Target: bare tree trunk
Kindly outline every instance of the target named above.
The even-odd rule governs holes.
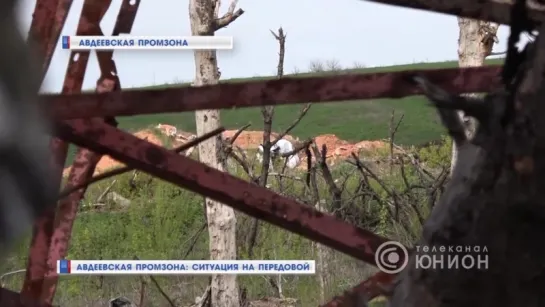
[[[317,243],[316,245],[318,270],[318,278],[320,286],[320,304],[326,303],[326,297],[327,293],[326,292],[329,287],[328,282],[328,273],[329,275],[328,262],[329,260],[327,247],[321,244]],[[315,206],[317,210],[323,212],[327,212],[324,207],[320,201],[318,201]]]
[[[205,198],[205,205],[210,241],[210,260],[236,260],[236,217],[233,209],[211,199]],[[192,35],[196,36],[201,35],[213,36],[216,30],[227,25],[237,17],[241,15],[243,11],[239,11],[236,17],[234,13],[236,2],[232,4],[228,13],[222,19],[218,18],[219,1],[205,0],[190,0],[189,11]],[[237,279],[235,275],[213,275],[211,279],[211,306],[240,307]],[[219,75],[216,52],[215,50],[200,50],[194,52],[196,72],[194,86],[212,85],[218,83]],[[226,168],[226,160],[223,153],[221,135],[199,143],[198,147],[200,161],[223,172]],[[196,112],[195,117],[198,137],[221,126],[220,110],[203,110]]]
[[[278,140],[271,142],[272,122],[273,124],[274,113],[275,107],[274,106],[266,106],[262,107],[262,114],[264,126],[262,146],[263,150],[263,156],[261,173],[258,179],[258,184],[261,186],[266,187],[268,182],[269,174],[269,167],[272,162],[270,149]],[[277,77],[282,79],[284,72],[285,42],[286,36],[282,28],[280,27],[277,34],[271,30],[272,34],[279,43],[279,55],[277,69]],[[248,256],[251,260],[253,256],[253,252],[257,239],[259,227],[259,219],[253,219],[247,244],[248,248]]]
[[[474,67],[483,65],[486,57],[491,54],[494,43],[497,39],[496,36],[498,24],[460,17],[458,19],[459,29],[458,54],[460,67]],[[459,115],[465,124],[467,137],[472,137],[476,128],[476,121],[466,116],[460,110]],[[458,149],[454,142],[452,148],[451,171],[451,175],[458,159]]]

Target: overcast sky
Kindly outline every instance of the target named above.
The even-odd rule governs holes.
[[[262,76],[275,74],[278,46],[268,29],[277,30],[281,25],[287,34],[285,68],[286,72],[292,72],[296,67],[300,70],[306,70],[310,62],[316,60],[337,60],[342,66],[351,66],[356,62],[369,66],[385,66],[408,63],[452,60],[457,58],[458,25],[455,17],[355,0],[277,0],[271,1],[239,0],[239,7],[245,10],[244,14],[229,27],[218,31],[217,35],[234,36],[234,50],[218,51],[219,63],[223,78]],[[195,76],[192,51],[116,51],[114,55],[123,87],[131,87],[189,81]],[[137,35],[185,36],[190,35],[188,12],[188,0],[142,0],[132,34]],[[47,75],[43,90],[49,92],[60,92],[68,60],[69,51],[61,50],[59,44]],[[75,0],[61,35],[74,35],[84,0]],[[19,9],[21,30],[27,34],[36,0],[23,0]],[[111,33],[122,0],[114,0],[102,23],[104,34]],[[99,75],[96,57],[92,54],[84,84],[85,89],[91,89]],[[500,44],[495,47],[495,51],[504,51],[508,28],[500,27]],[[228,3],[224,2],[222,12],[227,9]]]

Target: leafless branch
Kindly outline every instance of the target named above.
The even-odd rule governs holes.
[[[291,130],[295,128],[307,113],[309,110],[312,104],[310,103],[308,103],[300,112],[298,117],[294,121],[284,132],[280,134],[274,142],[272,142],[273,146],[275,144],[281,139],[291,132]]]
[[[274,106],[266,106],[262,108],[262,113],[264,125],[263,142],[262,140],[263,152],[262,171],[259,179],[259,183],[262,187],[267,185],[270,160],[270,150],[280,137],[272,143],[270,138],[272,130],[272,124],[274,116]],[[279,48],[277,68],[277,78],[282,78],[284,74],[284,69],[285,47],[286,36],[281,26],[277,34],[271,30],[270,31],[278,42]]]
[[[184,254],[182,258],[182,259],[186,259],[193,250],[200,236],[205,229],[206,229],[207,225],[208,224],[204,223],[202,225],[197,232],[196,232],[187,240],[182,245],[191,241],[191,243],[190,245]]]
[[[312,156],[310,148],[310,142],[309,142],[304,149],[305,149],[305,153],[307,160],[307,166],[306,181],[305,179],[306,185],[309,189],[311,185],[311,176],[312,160]],[[311,141],[313,140],[308,140]]]
[[[252,182],[257,182],[257,178],[253,172],[253,168],[248,161],[242,150],[239,150],[240,156],[235,153],[234,152],[230,153],[230,157],[232,158],[241,166]],[[238,146],[237,149],[239,149]]]
[[[398,221],[398,214],[397,194],[392,190],[373,172],[361,161],[355,153],[352,153],[352,156],[355,162],[355,166],[357,167],[366,183],[367,187],[372,187],[367,177],[370,177],[378,183],[385,192],[386,192],[390,199],[394,200],[392,203],[382,200],[380,196],[371,188],[369,190],[373,192],[375,200],[383,204],[387,210],[389,214],[394,220]],[[390,208],[390,204],[394,206],[395,212]]]
[[[211,288],[209,285],[205,290],[202,296],[198,297],[196,300],[195,304],[190,307],[205,307],[210,305],[210,302]]]
[[[0,276],[0,287],[4,287],[4,281],[3,281],[5,277],[16,274],[21,273],[27,272],[26,271],[26,269],[19,269],[21,270],[12,271],[5,273]]]
[[[279,78],[283,77],[284,73],[285,44],[287,34],[283,31],[282,27],[280,27],[277,34],[271,30],[270,30],[272,34],[279,43],[279,58],[277,68],[277,77]],[[297,125],[306,114],[310,108],[311,104],[309,103],[304,107],[295,121],[282,133],[276,138],[277,139],[270,144],[273,146],[280,140],[290,133],[293,128]],[[272,110],[269,115],[271,118],[271,124],[272,122],[272,118],[274,110],[274,107],[265,107],[268,108],[272,108],[269,110]],[[264,114],[264,120],[265,118],[265,112]]]
[[[230,5],[227,13],[221,17],[216,17],[219,16],[219,2],[215,7],[215,13],[218,14],[218,15],[215,15],[214,30],[215,31],[226,27],[233,22],[244,13],[244,10],[240,9],[239,9],[235,11],[238,1],[239,0],[233,0]]]
[[[88,181],[78,185],[65,188],[59,195],[59,199],[61,199],[80,189],[87,187],[92,184],[105,179],[128,172],[135,169],[132,167],[126,166],[103,173],[93,177]],[[225,131],[225,127],[220,127],[198,137],[172,150],[173,152],[178,153],[182,152],[197,145],[201,142],[219,134]]]
[[[271,143],[270,136],[271,136],[274,113],[274,106],[262,106],[262,112],[264,127],[262,146],[263,151],[261,165],[262,163],[261,173],[258,179],[258,184],[263,187],[267,186],[269,169],[271,161],[270,150],[274,143]],[[279,54],[277,68],[277,78],[282,78],[284,73],[285,42],[286,36],[284,33],[282,28],[280,27],[276,35],[271,29],[271,32],[279,44]],[[247,244],[248,258],[252,257],[258,234],[259,224],[259,219],[254,219],[251,226],[250,233]],[[278,184],[281,184],[280,179]]]
[[[282,173],[273,172],[269,173],[269,176],[274,177],[281,177],[290,179],[296,181],[303,181],[303,179],[301,177],[289,175]]]
[[[196,233],[193,234],[184,244],[190,241],[192,241],[190,245],[182,258],[182,259],[186,259],[190,253],[191,253],[195,246],[201,233],[206,229],[206,223],[203,224]],[[148,276],[160,293],[168,302],[171,307],[176,307],[174,302],[169,296],[162,288],[157,281],[154,276],[150,275]],[[145,288],[145,282],[142,278],[142,292]],[[201,303],[203,303],[208,299],[204,296],[202,301],[201,299]],[[134,256],[134,260],[140,260],[139,256]],[[141,303],[144,299],[144,294],[141,294]],[[203,306],[202,304],[198,306]]]
[[[229,139],[228,141],[230,145],[234,144],[236,140],[241,134],[243,132],[252,125],[249,123],[248,123],[237,130],[234,135],[230,138]]]
[[[407,152],[404,148],[395,144],[393,144],[394,148],[401,153],[402,153],[408,158],[409,158],[411,164],[414,166],[423,181],[425,176],[426,177],[433,180],[435,179],[434,175],[432,174],[422,166],[418,157],[412,153]]]
[[[402,158],[400,160],[402,164],[400,169],[403,181],[407,189],[407,194],[409,199],[408,203],[412,208],[417,216],[419,222],[421,226],[423,226],[425,220],[423,215],[418,207],[417,201],[410,192],[410,184],[406,174],[405,165]]]
[[[320,199],[316,173],[317,173],[317,169],[316,165],[313,165],[309,168],[308,173],[308,177],[310,196],[312,204],[314,204],[319,203]],[[310,153],[310,146],[305,150]]]
[[[341,213],[337,211],[341,208],[342,196],[342,192],[335,183],[330,170],[327,164],[326,158],[327,154],[327,149],[324,143],[322,147],[321,153],[318,149],[316,143],[313,143],[312,148],[315,158],[317,164],[320,168],[325,182],[328,187],[329,191],[333,198],[333,202],[331,208],[331,209],[339,214]]]
[[[295,146],[294,150],[287,153],[282,154],[279,156],[285,158],[293,155],[303,150],[311,145],[313,141],[311,138],[300,143]]]
[[[501,52],[491,52],[491,53],[487,55],[487,57],[501,55],[503,55],[507,53],[507,51],[503,51]]]
[[[284,70],[285,48],[285,44],[287,35],[288,34],[284,33],[282,26],[278,30],[278,34],[277,34],[271,30],[270,31],[275,38],[278,42],[279,46],[279,54],[277,69],[277,76],[278,78],[282,78],[284,74]]]
[[[141,284],[140,293],[140,297],[138,307],[145,307],[146,295],[146,288],[147,284],[145,279],[141,276],[140,279]]]
[[[390,151],[390,162],[389,160],[390,168],[390,174],[394,173],[393,172],[394,156],[394,139],[400,125],[403,119],[404,115],[403,113],[397,123],[396,125],[395,122],[395,110],[392,110],[391,114],[390,127],[389,145]]]
[[[155,286],[159,292],[167,301],[171,307],[176,307],[176,305],[173,300],[169,297],[159,284],[158,282],[153,275],[148,275],[148,276]],[[141,259],[137,256],[134,256],[135,261],[136,260],[140,260]]]
[[[108,193],[115,184],[117,181],[118,180],[113,180],[109,186],[97,197],[96,202],[97,203],[101,203],[103,199]]]
[[[234,144],[236,140],[244,130],[245,130],[252,125],[248,124],[243,126],[237,130],[235,134],[231,138],[227,139],[225,144],[224,149],[226,153],[226,156],[230,157],[236,161],[243,169],[250,178],[251,181],[257,183],[259,179],[254,175],[253,170],[253,166],[249,163],[247,158],[243,150],[239,147]],[[237,154],[234,149],[239,153]]]

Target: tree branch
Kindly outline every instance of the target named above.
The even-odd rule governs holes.
[[[221,17],[218,18],[219,14],[219,0],[217,0],[215,8],[215,14],[217,14],[214,21],[214,32],[218,30],[226,27],[233,22],[245,12],[241,9],[235,10],[238,0],[233,0],[230,5],[227,13]]]
[[[330,210],[336,212],[337,217],[340,217],[340,212],[337,211],[341,208],[342,198],[342,192],[337,186],[329,168],[326,161],[327,151],[326,144],[322,145],[321,153],[315,142],[312,145],[312,150],[314,154],[316,163],[322,171],[322,175],[325,182],[328,187],[329,191],[333,198],[333,202]]]
[[[294,121],[282,134],[281,133],[273,143],[272,141],[272,145],[276,144],[277,142],[291,132],[291,130],[295,128],[307,113],[309,110],[312,104],[313,103],[308,103],[300,112],[298,117]]]
[[[264,127],[262,146],[263,150],[261,163],[262,165],[260,177],[258,179],[258,184],[266,188],[269,175],[269,169],[271,161],[270,154],[270,148],[277,142],[271,142],[270,138],[271,134],[274,114],[274,106],[262,106],[262,112]],[[283,70],[285,51],[285,35],[282,28],[280,26],[277,36],[271,29],[271,32],[278,42],[279,46],[279,55],[277,69],[277,78],[283,78]],[[247,244],[247,250],[249,259],[253,256],[253,250],[255,246],[258,234],[259,223],[259,219],[254,219],[251,226],[250,233]],[[279,176],[278,181],[281,187],[281,179]]]
[[[167,300],[167,301],[171,307],[176,307],[176,305],[173,300],[170,297],[163,289],[158,282],[156,278],[152,275],[148,275],[148,276],[159,292],[164,299]],[[139,257],[135,255],[133,258],[136,260],[140,260],[140,258]]]

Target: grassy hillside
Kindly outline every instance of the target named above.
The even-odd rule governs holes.
[[[142,173],[136,176],[131,172],[91,185],[80,205],[67,255],[67,259],[131,259],[137,256],[142,259],[181,259],[192,260],[209,259],[209,235],[203,227],[206,223],[202,196]],[[362,177],[353,165],[344,163],[331,168],[331,177],[342,180],[342,213],[345,221],[383,236],[407,244],[414,242],[422,228],[416,210],[425,218],[429,212],[429,192],[420,188],[437,184],[437,180],[420,176],[416,168],[407,163],[402,174],[400,164],[391,168],[387,163],[370,163],[369,167],[382,182],[366,178],[366,192],[361,193]],[[122,295],[136,302],[140,301],[141,280],[148,280],[146,291],[147,307],[189,306],[196,296],[200,296],[208,285],[208,276],[188,275],[155,276],[160,288],[175,302],[171,306],[146,276],[97,276],[61,277],[55,299],[55,306],[72,307],[107,306],[108,299]],[[253,255],[249,256],[247,250],[252,219],[237,211],[237,256],[241,259],[263,259],[278,260],[285,259],[326,261],[325,271],[327,283],[324,288],[325,297],[329,298],[339,294],[375,273],[377,269],[341,253],[325,250],[321,258],[317,253],[316,245],[309,240],[268,223],[261,223]],[[312,275],[283,275],[281,280],[283,293],[286,297],[299,299],[302,307],[320,305],[320,280]],[[305,176],[301,170],[287,170],[287,176],[280,181],[278,177],[269,181],[271,190],[308,204],[315,201],[304,181],[291,179]],[[451,142],[414,151],[421,159],[430,175],[450,165]],[[249,299],[277,296],[267,277],[257,275],[237,276],[240,287],[246,288]],[[13,272],[26,266],[30,236],[27,236],[0,265],[0,273]],[[318,195],[323,201],[325,210],[331,211],[332,196],[322,175],[318,173],[316,180]],[[19,291],[23,285],[24,274],[13,274],[3,279],[4,287]],[[384,192],[384,184],[401,203],[396,220],[390,210],[393,196]],[[249,178],[236,163],[228,163],[228,172],[244,180]],[[130,200],[130,205],[115,203],[108,195],[104,197],[106,189]],[[375,161],[383,161],[388,155],[388,151],[378,150],[371,153]],[[384,303],[368,305],[371,307],[384,307]],[[277,170],[282,162],[276,161]]]
[[[434,109],[428,106],[426,100],[421,97],[415,96],[402,99],[385,99],[315,104],[298,126],[291,133],[301,138],[306,138],[321,134],[332,133],[343,139],[351,141],[357,141],[384,138],[388,137],[388,126],[392,109],[399,116],[404,113],[404,120],[396,137],[396,141],[401,144],[408,145],[419,144],[438,139],[443,132]],[[118,118],[122,129],[133,131],[145,128],[160,123],[173,125],[185,131],[195,132],[194,113],[166,114],[148,115]],[[234,110],[225,110],[222,114],[223,124],[229,129],[235,129],[248,123],[252,123],[251,130],[262,130],[263,126],[259,108],[247,108]],[[425,69],[455,67],[457,62],[452,61],[437,63],[421,63],[405,65],[358,69],[321,73],[326,74],[349,72],[366,73],[396,71],[412,69]],[[292,123],[301,108],[300,104],[276,107],[273,129],[277,131],[284,129]],[[232,79],[224,82],[242,82],[259,79],[268,79],[273,77],[260,77],[262,78]],[[297,76],[304,77],[320,75],[320,73],[302,73]],[[176,83],[166,85],[154,86],[152,88],[176,86]],[[500,60],[492,60],[489,64],[499,64]],[[69,161],[70,162],[74,152],[72,148]]]
[[[202,197],[164,181],[152,178],[148,175],[129,173],[90,185],[75,222],[67,259],[132,259],[135,255],[142,259],[209,259],[209,237],[203,227],[205,223]],[[437,180],[422,177],[410,163],[401,173],[401,164],[391,168],[385,163],[374,163],[373,170],[387,186],[411,206],[401,206],[399,218],[396,222],[389,211],[392,198],[376,180],[368,180],[365,194],[360,191],[362,179],[352,164],[344,163],[331,169],[333,178],[343,178],[342,199],[345,220],[380,235],[407,244],[414,241],[422,228],[416,210],[426,217],[429,211],[429,192],[419,188],[435,185]],[[443,132],[432,109],[421,97],[410,97],[405,99],[316,104],[292,134],[302,138],[332,132],[342,138],[353,141],[387,137],[390,113],[393,108],[398,115],[405,114],[405,119],[398,135],[398,143],[413,144],[438,139]],[[76,278],[61,277],[54,303],[60,306],[104,306],[111,297],[124,296],[136,302],[140,299],[140,286],[149,278],[134,276],[84,276]],[[306,239],[267,223],[261,223],[252,259],[317,259],[316,245]],[[327,298],[341,293],[377,271],[373,268],[338,252],[329,251],[325,252],[327,283],[324,291]],[[179,306],[187,306],[208,286],[208,276],[157,276],[159,287]],[[281,282],[284,296],[300,299],[301,306],[315,306],[321,303],[318,293],[319,281],[313,276],[282,276]],[[120,118],[121,127],[130,130],[137,130],[159,123],[168,123],[188,131],[194,131],[194,114],[162,114]],[[449,165],[451,142],[441,144],[415,151],[433,175]],[[315,201],[304,182],[287,177],[280,185],[280,179],[270,180],[271,189],[284,195],[310,203]],[[236,128],[251,121],[254,125],[253,129],[263,129],[258,108],[223,111],[223,122],[229,128]],[[239,285],[246,289],[249,299],[276,296],[266,277],[254,275],[238,277]],[[25,267],[30,237],[27,237],[0,266],[0,272],[10,272]],[[252,220],[243,214],[237,213],[237,228],[238,255],[240,259],[249,259],[246,244]],[[301,106],[283,106],[277,108],[275,130],[280,130],[292,122]],[[149,280],[147,290],[148,306],[157,307],[172,306]],[[386,67],[360,70],[366,72],[424,68],[453,67],[455,62]],[[317,177],[318,196],[326,204],[334,203],[322,175]],[[102,196],[107,189],[131,200],[130,206],[121,206]],[[3,280],[6,288],[18,291],[22,286],[24,274],[17,274]],[[247,177],[237,164],[227,167],[230,173],[247,181]],[[378,162],[389,153],[376,151]],[[369,305],[375,307],[384,306],[384,302]],[[289,175],[304,176],[296,170]],[[247,80],[235,79],[227,82],[241,82]],[[420,187],[412,191],[409,187]]]

